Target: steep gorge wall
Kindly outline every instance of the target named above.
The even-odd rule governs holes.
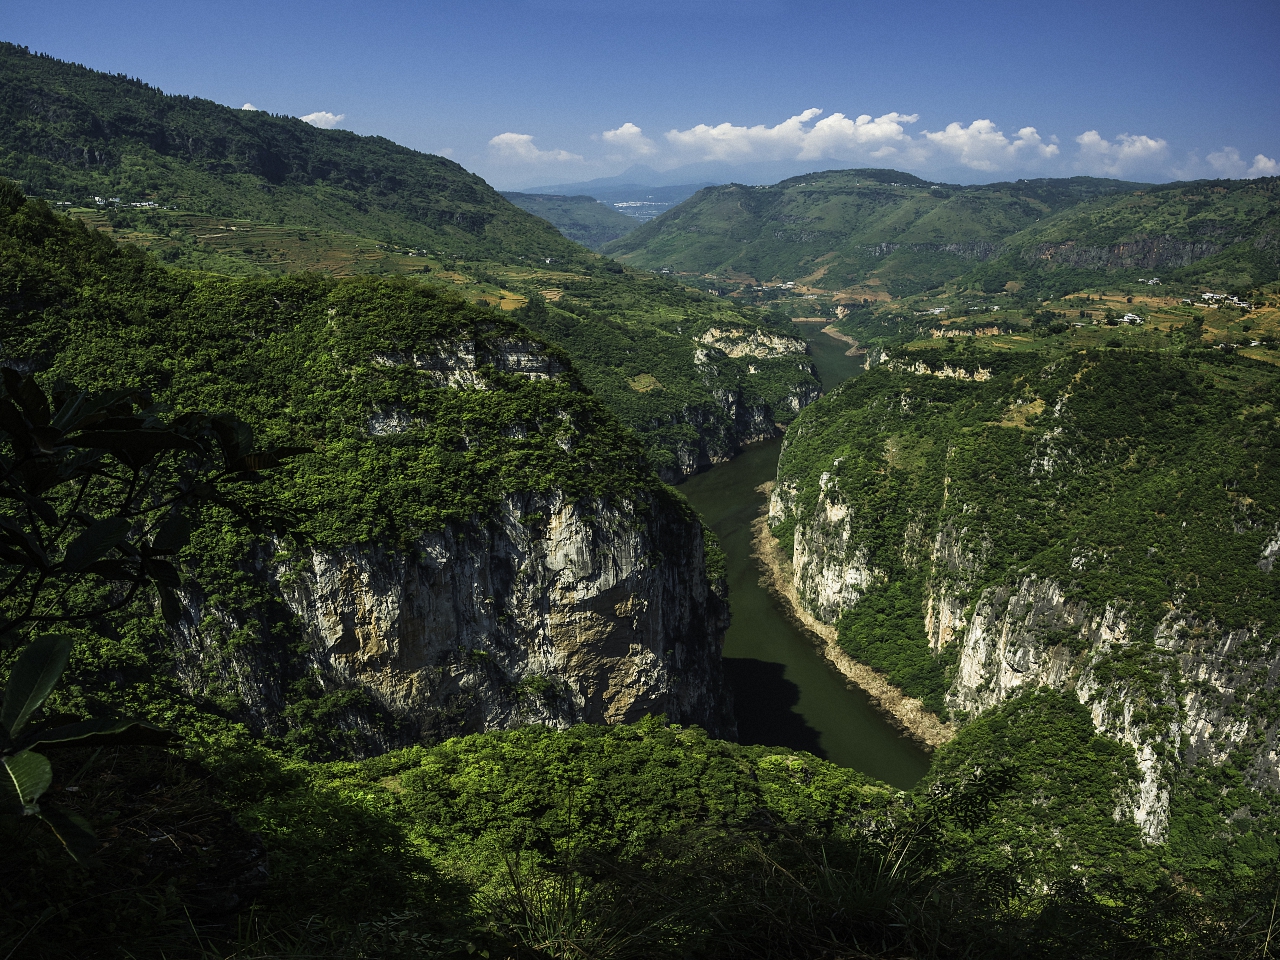
[[[215,696],[259,728],[283,731],[297,705],[299,683],[319,689],[320,697],[354,692],[364,699],[335,706],[332,721],[352,735],[359,755],[440,737],[537,723],[563,728],[575,723],[623,723],[661,712],[677,723],[699,725],[715,736],[734,737],[733,713],[723,683],[720,653],[728,617],[726,601],[707,577],[703,527],[682,499],[657,483],[633,483],[622,492],[574,497],[557,488],[509,492],[467,521],[454,518],[395,547],[391,540],[310,546],[259,543],[240,567],[261,599],[253,610],[189,586],[186,613],[176,632],[178,675],[194,695]],[[572,382],[567,364],[531,338],[509,335],[431,341],[371,354],[373,375],[406,376],[434,393],[366,406],[365,442],[413,446],[437,414],[430,405],[450,396],[492,394],[495,409],[512,403],[499,392],[537,390],[558,397]],[[544,410],[541,425],[516,418],[502,427],[500,436],[548,445],[548,452],[513,454],[500,441],[497,456],[569,456],[575,447],[603,441],[568,428],[571,414]],[[623,484],[604,475],[596,489]],[[264,624],[284,624],[269,639]]]
[[[720,653],[728,617],[727,603],[707,583],[701,525],[663,503],[572,503],[553,493],[510,496],[495,516],[423,536],[402,552],[371,543],[284,558],[264,549],[255,561],[257,576],[301,624],[305,661],[328,689],[359,687],[400,723],[395,743],[537,723],[563,728],[576,722],[621,723],[662,712],[678,723],[697,724],[717,736],[733,737],[732,709],[724,691]],[[208,664],[221,658],[216,637],[207,635],[208,617],[226,626],[228,615],[194,594],[179,634],[180,672],[193,693],[206,690]],[[225,677],[260,723],[269,723],[287,704],[276,665],[234,655],[221,667]],[[371,734],[373,747],[394,746]]]
[[[1280,722],[1253,704],[1258,692],[1275,688],[1280,672],[1273,639],[1253,630],[1228,630],[1196,620],[1175,604],[1153,629],[1139,627],[1120,603],[1097,608],[1072,598],[1058,580],[1029,575],[995,586],[980,586],[991,575],[983,562],[983,545],[966,530],[944,529],[905,545],[929,573],[923,618],[931,650],[953,654],[957,665],[946,698],[947,708],[960,717],[973,717],[1037,685],[1070,691],[1088,708],[1097,731],[1133,748],[1141,778],[1130,797],[1118,800],[1117,815],[1131,818],[1149,841],[1159,842],[1167,831],[1172,785],[1181,770],[1202,760],[1221,765],[1246,743],[1252,758],[1247,776],[1256,788],[1280,789]],[[850,530],[849,513],[857,507],[842,503],[829,478],[825,478],[821,497],[809,521],[795,524],[793,550],[793,588],[804,610],[822,622],[832,624],[886,576],[867,561],[867,552]],[[788,490],[780,487],[771,498],[770,516],[775,524],[788,514]]]
[[[714,405],[708,408],[688,407],[667,425],[684,429],[685,436],[673,444],[677,461],[672,469],[662,471],[664,480],[674,482],[697,473],[711,465],[728,462],[748,444],[773,437],[778,433],[778,420],[789,419],[818,398],[820,391],[804,340],[768,331],[724,324],[711,327],[695,338],[693,362],[698,376],[709,391]],[[796,384],[793,376],[778,376],[785,368],[788,375],[795,371],[809,376]],[[730,368],[740,368],[743,376],[734,376]]]
[[[1040,685],[1071,693],[1087,708],[1097,732],[1132,748],[1138,775],[1128,796],[1117,796],[1115,817],[1132,821],[1148,841],[1159,842],[1168,832],[1172,796],[1181,777],[1199,764],[1233,764],[1253,789],[1280,791],[1280,719],[1274,707],[1280,684],[1280,651],[1263,609],[1235,611],[1250,627],[1228,627],[1198,612],[1176,586],[1155,614],[1121,598],[1083,592],[1078,581],[1117,552],[1084,528],[1065,533],[1059,544],[1041,542],[1040,549],[1066,546],[1065,576],[1046,575],[1024,560],[1008,567],[1008,547],[994,544],[980,487],[962,487],[948,466],[953,453],[938,447],[903,448],[918,442],[878,411],[863,421],[885,424],[874,446],[878,459],[842,474],[840,456],[821,460],[823,472],[806,486],[796,466],[783,471],[771,494],[769,520],[775,530],[793,524],[789,543],[794,593],[806,613],[832,626],[873,592],[904,576],[921,585],[920,615],[929,649],[948,669],[944,703],[961,723]],[[1271,571],[1280,540],[1267,525],[1250,520],[1252,499],[1228,486],[1219,508],[1233,511],[1226,518],[1203,514],[1201,501],[1177,516],[1199,525],[1193,537],[1184,523],[1173,541],[1153,534],[1144,556],[1166,553],[1165,579],[1228,576],[1198,566],[1185,575],[1171,567],[1175,557],[1199,549],[1194,537],[1221,537],[1215,550],[1260,543],[1239,585]],[[1066,372],[1066,393],[1048,407],[1015,468],[1007,459],[1001,469],[1019,471],[1012,496],[1065,497],[1057,477],[1091,475],[1080,453],[1081,436],[1063,432],[1085,387]],[[932,449],[940,483],[928,498],[896,493],[895,516],[841,486],[882,494],[882,478],[895,469],[924,470],[911,456]],[[886,391],[869,399],[905,422],[912,405],[928,410],[922,386],[913,393]],[[956,381],[944,371],[890,364],[882,375]],[[1149,521],[1179,528],[1172,505],[1184,496],[1174,489]],[[980,455],[954,469],[990,475],[997,467]],[[965,376],[967,397],[989,390],[984,381]],[[803,419],[795,442],[813,442],[804,436],[818,410]],[[911,389],[910,381],[895,381],[894,390]],[[1264,599],[1276,586],[1258,583]],[[1014,412],[1026,398],[1015,392]]]

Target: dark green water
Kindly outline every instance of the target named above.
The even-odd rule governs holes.
[[[734,460],[688,480],[679,487],[718,536],[727,555],[732,622],[726,636],[724,652],[726,673],[734,695],[740,742],[798,748],[905,789],[914,785],[928,769],[928,756],[886,722],[859,689],[849,687],[844,679],[822,658],[807,635],[796,629],[759,583],[760,571],[751,554],[751,526],[765,501],[755,488],[775,477],[781,438],[751,446]],[[817,324],[796,326],[809,342],[814,361],[826,391],[861,370],[861,360],[844,356],[846,346],[821,333]]]

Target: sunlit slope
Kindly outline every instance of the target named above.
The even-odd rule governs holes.
[[[141,81],[99,72],[31,53],[11,44],[0,44],[0,173],[21,182],[24,192],[50,200],[83,203],[96,196],[176,207],[192,212],[317,228],[417,245],[442,254],[507,258],[530,256],[577,258],[582,252],[545,223],[509,203],[484,181],[452,161],[406,148],[379,137],[362,137],[342,130],[321,130],[294,118],[229,108],[204,99],[167,95]]]
[[[317,272],[333,275],[400,274],[450,289],[476,304],[521,311],[519,321],[568,351],[585,381],[625,422],[644,436],[655,462],[670,480],[721,458],[792,415],[817,391],[801,344],[772,337],[768,355],[741,356],[738,349],[760,329],[762,315],[658,277],[626,270],[562,236],[550,223],[513,205],[479,178],[447,159],[419,153],[383,139],[312,127],[296,119],[233,109],[205,100],[167,95],[137,80],[97,72],[0,43],[0,176],[20,181],[23,190],[75,214],[120,241],[146,247],[169,265],[239,276]]]
[[[1119,271],[1159,272],[1169,279],[1249,290],[1274,281],[1280,276],[1280,177],[1245,181],[1219,180],[1171,184],[1102,197],[1066,210],[1007,239],[999,256],[973,270],[966,282],[993,290],[1012,280],[1064,270],[1088,271],[1111,275]]]
[[[1089,178],[1028,181],[969,187],[933,184],[905,173],[885,170],[844,170],[806,175],[763,187],[731,185],[704,189],[683,204],[606,247],[605,251],[634,266],[762,282],[793,281],[823,292],[858,288],[867,293],[895,296],[930,288],[970,269],[975,259],[989,257],[1005,239],[1089,198],[1138,187],[1134,184]]]

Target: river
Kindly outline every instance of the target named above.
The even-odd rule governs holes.
[[[775,478],[781,438],[749,446],[734,460],[687,480],[679,487],[717,535],[728,559],[727,568],[732,616],[724,647],[725,669],[734,697],[740,743],[781,746],[803,750],[903,789],[913,787],[929,768],[928,755],[900,733],[874,708],[863,691],[849,685],[819,653],[813,641],[790,620],[768,591],[759,585],[760,569],[752,556],[751,527],[765,500],[755,488]],[[862,370],[862,358],[845,357],[847,346],[822,333],[819,324],[796,324],[807,342],[825,391]]]

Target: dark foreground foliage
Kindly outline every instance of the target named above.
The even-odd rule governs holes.
[[[0,823],[6,854],[0,872],[0,955],[18,957],[462,957],[720,958],[987,957],[1266,957],[1280,878],[1274,872],[1212,895],[1171,879],[1139,882],[1124,873],[1034,873],[1012,858],[999,865],[979,839],[998,802],[1022,789],[1017,771],[999,767],[958,776],[915,795],[896,794],[810,756],[725,744],[655,720],[617,728],[533,729],[476,736],[354,764],[287,764],[231,731],[210,734],[184,758],[158,749],[68,753],[57,758],[55,790],[98,827],[103,842],[96,860],[81,866],[64,857],[51,836],[16,818]]]

